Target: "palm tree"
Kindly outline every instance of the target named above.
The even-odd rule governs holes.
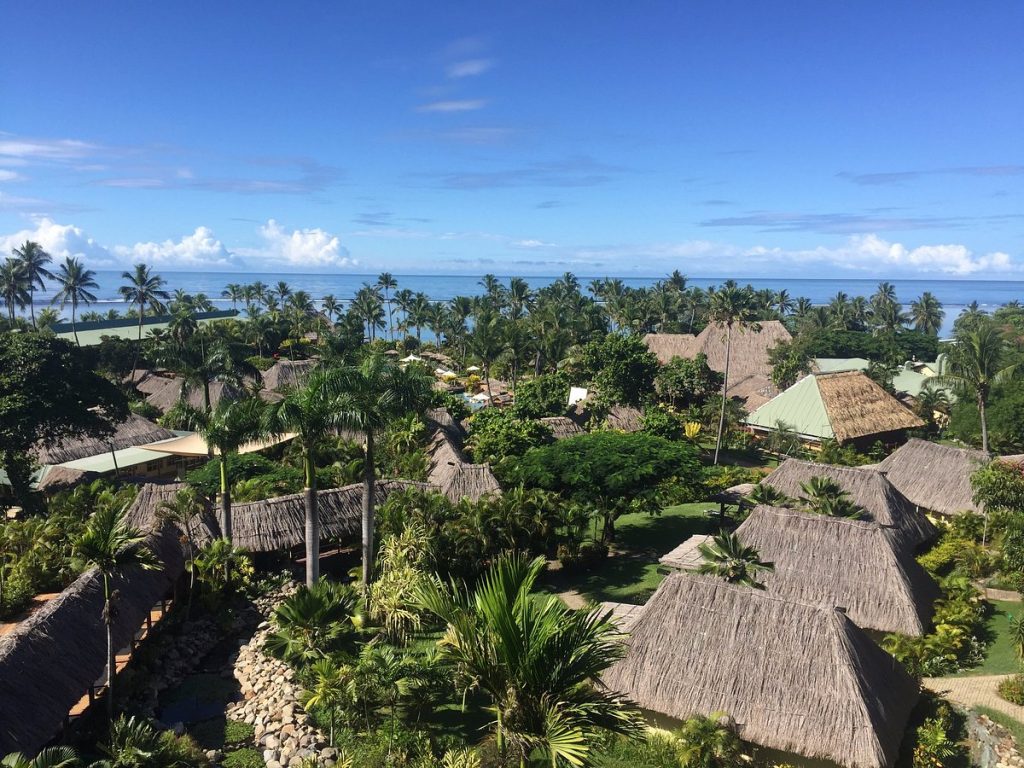
[[[56,278],[59,286],[58,290],[52,299],[52,303],[58,303],[62,309],[71,303],[71,322],[76,344],[79,344],[76,326],[76,315],[79,304],[87,305],[96,301],[96,297],[90,290],[98,288],[94,271],[85,268],[80,261],[73,257],[67,256],[64,263],[60,265]]]
[[[774,293],[774,298],[772,303],[774,308],[781,316],[785,316],[794,310],[795,304],[789,293],[786,289],[782,289]]]
[[[436,576],[418,589],[419,602],[448,625],[438,644],[441,658],[451,663],[465,693],[477,688],[489,699],[498,750],[503,759],[525,765],[533,755],[556,767],[590,764],[604,735],[611,733],[636,737],[644,727],[641,715],[633,703],[597,684],[601,674],[626,653],[618,632],[602,609],[571,611],[555,596],[540,597],[531,593],[546,564],[542,558],[531,561],[518,554],[500,556],[471,590],[445,586]]]
[[[233,531],[231,509],[231,488],[230,457],[244,445],[257,439],[263,434],[261,421],[263,402],[254,396],[238,400],[222,398],[210,412],[184,407],[186,420],[190,427],[203,437],[209,449],[217,458],[220,482],[220,525],[222,537],[233,543]]]
[[[949,387],[960,399],[974,395],[978,408],[982,435],[982,450],[988,453],[989,443],[986,410],[992,387],[1009,379],[1016,374],[1017,363],[1006,364],[1006,343],[1002,333],[994,321],[985,317],[959,329],[954,336],[954,343],[949,346],[945,371],[937,380],[938,385]]]
[[[535,348],[534,338],[529,331],[525,320],[510,320],[505,323],[503,340],[504,356],[508,362],[511,374],[511,384],[512,394],[516,391],[519,374]]]
[[[720,450],[725,423],[725,416],[729,373],[731,358],[731,344],[734,325],[742,331],[748,327],[756,331],[760,329],[756,322],[756,314],[752,308],[748,292],[732,286],[724,286],[711,294],[709,309],[709,321],[724,326],[726,333],[726,356],[723,377],[721,409],[713,463],[718,464]]]
[[[292,290],[286,281],[278,281],[276,288],[270,289],[270,293],[276,295],[280,304],[283,305],[287,298],[292,294]]]
[[[335,719],[337,710],[350,700],[351,668],[346,665],[340,665],[331,659],[323,658],[313,663],[309,670],[311,684],[301,698],[302,707],[308,711],[314,708],[327,712],[329,725],[328,742],[333,747],[335,740]]]
[[[710,717],[695,716],[686,720],[678,731],[674,733],[677,743],[678,763],[681,768],[731,768],[743,764],[743,745],[736,733],[723,722],[724,713],[712,713]]]
[[[113,723],[114,707],[114,685],[116,673],[116,650],[114,642],[114,627],[117,611],[117,592],[111,588],[113,579],[123,576],[130,568],[154,569],[159,566],[156,555],[145,543],[143,534],[129,525],[125,515],[125,509],[118,510],[112,505],[99,507],[87,524],[86,529],[74,544],[74,552],[87,566],[96,568],[101,575],[103,583],[104,605],[102,615],[106,629],[107,641],[107,707],[108,719]]]
[[[392,306],[392,302],[390,294],[391,289],[397,288],[398,284],[392,274],[387,272],[383,272],[378,276],[376,285],[384,291],[384,300],[387,307],[388,327],[389,335],[392,341],[394,340],[394,327]]]
[[[322,311],[333,321],[338,318],[342,311],[342,304],[331,294],[327,294],[322,299]]]
[[[245,290],[240,284],[230,283],[221,291],[221,297],[230,300],[233,310],[237,310],[237,305],[239,301],[245,300]]]
[[[507,297],[508,309],[509,307],[508,315],[510,319],[515,320],[520,318],[532,307],[535,296],[529,285],[523,278],[515,277],[510,279]]]
[[[764,586],[758,579],[759,574],[774,571],[774,563],[762,561],[758,551],[753,547],[744,545],[735,534],[723,532],[713,537],[711,544],[703,543],[698,546],[698,550],[704,560],[698,568],[699,573],[712,575],[734,584],[740,584],[763,590]]]
[[[134,383],[135,373],[142,344],[142,337],[145,309],[148,304],[155,314],[162,314],[165,310],[164,302],[169,300],[169,293],[161,287],[167,282],[158,275],[151,273],[149,267],[143,263],[137,263],[132,272],[126,271],[122,273],[122,279],[126,280],[127,284],[120,287],[118,292],[129,306],[138,305],[138,334],[137,343],[134,354],[132,372],[132,383]]]
[[[417,342],[423,341],[421,335],[423,326],[429,325],[433,306],[426,294],[419,292],[414,295],[408,311],[407,322],[415,328]]]
[[[469,350],[481,360],[488,396],[492,395],[490,373],[491,366],[495,360],[502,352],[504,341],[504,333],[501,316],[492,310],[485,308],[476,314],[473,330],[469,337]]]
[[[26,272],[21,262],[13,258],[8,258],[0,268],[0,296],[7,307],[9,324],[13,327],[15,322],[15,308],[23,309],[30,300],[29,285]]]
[[[814,476],[800,485],[803,495],[800,500],[801,505],[818,514],[835,517],[861,518],[866,514],[865,510],[854,503],[849,494],[836,481],[824,476]]]
[[[157,513],[160,518],[172,524],[181,531],[188,556],[186,560],[186,571],[190,574],[188,590],[188,600],[186,604],[185,621],[187,622],[190,614],[195,582],[195,570],[194,563],[196,551],[196,546],[193,534],[193,523],[205,510],[205,505],[198,491],[190,485],[176,492],[172,500],[160,502]]]
[[[268,405],[264,413],[263,423],[264,433],[276,436],[294,433],[302,454],[304,477],[305,515],[306,582],[309,587],[319,580],[320,524],[318,506],[316,471],[316,457],[320,449],[342,424],[336,404],[338,392],[337,380],[331,371],[317,370],[310,375],[302,387],[287,390],[282,400]]]
[[[413,365],[404,369],[387,361],[383,355],[373,354],[366,357],[359,365],[342,367],[332,371],[329,388],[338,394],[333,403],[334,417],[340,427],[362,432],[365,441],[364,451],[362,515],[362,546],[363,566],[362,573],[364,589],[368,589],[373,579],[375,512],[375,442],[387,426],[406,414],[425,408],[431,396],[431,380]]]
[[[36,288],[45,289],[45,279],[54,279],[54,275],[46,268],[52,261],[52,257],[38,243],[31,241],[26,241],[20,248],[14,249],[12,253],[22,266],[28,285],[30,311],[33,328],[37,328],[34,310],[34,293]]]
[[[942,308],[941,302],[930,292],[924,292],[917,301],[910,302],[910,317],[914,325],[914,330],[931,335],[938,335],[945,313]]]
[[[34,758],[29,758],[21,753],[9,753],[0,761],[0,765],[4,768],[76,768],[79,764],[79,759],[73,748],[66,746],[55,746],[42,749]]]

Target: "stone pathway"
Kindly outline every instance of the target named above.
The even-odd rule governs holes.
[[[922,679],[922,685],[956,703],[968,707],[983,706],[1003,713],[1019,721],[1024,724],[1024,706],[1015,705],[1001,698],[997,692],[998,683],[1013,675],[993,675],[989,676],[973,676],[930,678]]]

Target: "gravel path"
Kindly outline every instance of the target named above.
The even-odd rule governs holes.
[[[1015,705],[998,696],[997,687],[1000,682],[1012,675],[994,675],[990,676],[977,676],[926,678],[921,682],[925,687],[957,703],[967,707],[983,706],[1003,713],[1024,723],[1024,706]]]

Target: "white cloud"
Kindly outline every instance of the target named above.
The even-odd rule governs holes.
[[[445,100],[433,102],[419,106],[417,110],[421,112],[428,112],[449,113],[471,111],[482,109],[486,104],[486,100],[476,99],[468,99],[466,100]]]
[[[73,225],[59,224],[48,218],[39,218],[34,221],[34,228],[28,228],[0,237],[0,253],[6,253],[28,240],[37,242],[57,261],[69,256],[88,261],[90,268],[100,268],[112,266],[114,261],[109,250],[84,233],[80,228]]]
[[[556,247],[556,244],[536,239],[521,239],[523,240],[514,241],[512,245],[523,248],[545,248]]]
[[[342,246],[338,237],[320,228],[287,231],[275,220],[271,219],[259,229],[259,234],[263,238],[265,247],[258,252],[259,258],[293,267],[315,268],[352,266],[357,263],[349,257],[349,251]]]
[[[0,182],[7,182],[12,181],[21,180],[23,177],[17,173],[8,169],[0,168]]]
[[[208,227],[199,226],[192,234],[182,237],[179,241],[167,240],[160,242],[141,242],[131,246],[118,246],[114,248],[115,254],[124,261],[133,263],[142,262],[155,266],[200,268],[207,267],[241,267],[242,261],[219,241]]]
[[[446,67],[446,73],[449,78],[455,79],[480,75],[490,69],[493,65],[493,61],[489,59],[478,58],[454,62]]]
[[[40,139],[21,137],[16,137],[10,134],[0,133],[0,156],[25,160],[67,160],[85,157],[97,149],[96,145],[83,141],[68,139]]]

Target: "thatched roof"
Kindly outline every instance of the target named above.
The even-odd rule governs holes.
[[[86,438],[65,439],[51,446],[39,446],[36,450],[36,457],[41,464],[59,464],[137,446],[175,437],[175,433],[160,426],[136,414],[129,414],[126,420],[118,424],[113,435],[102,439]]]
[[[889,768],[896,758],[907,719],[918,698],[918,686],[892,658],[880,648],[840,610],[781,599],[768,593],[701,576],[679,573],[668,576],[650,600],[632,630],[627,655],[607,672],[603,682],[646,708],[679,719],[723,711],[735,720],[741,738],[770,748],[836,762],[851,768]]]
[[[901,543],[893,530],[874,523],[819,515],[795,510],[758,506],[736,532],[742,542],[757,549],[762,560],[773,562],[776,569],[761,578],[769,593],[787,599],[845,608],[850,617],[859,627],[920,637],[927,632],[933,612],[933,602],[940,597],[939,588]]]
[[[170,410],[181,401],[183,384],[180,379],[170,378],[165,380],[164,384],[146,397],[146,402],[164,413]],[[210,383],[210,405],[215,408],[222,398],[238,399],[245,393],[238,388],[223,382],[215,381]],[[193,407],[199,409],[205,407],[203,390],[201,386],[189,388],[185,400]]]
[[[935,537],[938,531],[921,511],[917,509],[879,472],[871,469],[834,466],[789,458],[762,481],[793,499],[798,499],[804,494],[800,486],[815,477],[826,477],[835,482],[849,494],[852,501],[868,513],[870,521],[881,525],[894,527],[898,533],[900,542],[912,550]]]
[[[553,416],[551,417],[544,417],[538,420],[550,429],[552,436],[555,440],[559,440],[584,434],[584,430],[572,420],[565,416]]]
[[[436,487],[453,502],[465,498],[476,501],[489,494],[500,494],[502,490],[488,464],[473,464],[467,461],[455,440],[446,429],[437,428],[428,442],[427,451],[429,457],[428,482]]]
[[[265,390],[278,391],[288,387],[300,386],[317,366],[319,361],[313,360],[303,360],[297,361],[279,360],[270,368],[262,373],[262,385]]]
[[[271,552],[293,547],[305,542],[305,493],[297,493],[254,502],[232,505],[233,540],[235,545],[251,552]],[[363,487],[361,483],[318,492],[318,508],[321,526],[321,538],[325,540],[340,540],[357,535],[361,529]],[[383,504],[392,492],[412,487],[427,488],[424,484],[390,480],[375,483],[375,499],[378,506]],[[204,527],[197,532],[197,539],[201,545],[209,534]]]
[[[679,570],[691,571],[697,569],[704,560],[699,550],[700,546],[710,541],[713,537],[707,534],[698,534],[689,537],[676,547],[661,557],[659,561],[662,565]]]
[[[973,500],[973,491],[970,480],[972,474],[990,461],[988,455],[981,451],[943,445],[915,438],[910,440],[882,461],[876,468],[884,473],[889,482],[916,506],[936,513],[951,514],[968,510],[978,513],[979,509]]]
[[[102,579],[97,571],[90,570],[10,633],[0,638],[0,754],[18,751],[34,754],[59,733],[70,710],[104,674],[106,662],[106,635],[102,618],[103,598]],[[153,605],[163,597],[183,569],[182,552],[175,532],[167,526],[146,539],[164,566],[158,570],[131,569],[124,577],[115,579],[113,585],[119,596],[114,631],[117,648],[126,645],[148,616]]]
[[[747,505],[746,498],[753,492],[756,485],[755,483],[741,483],[730,487],[711,496],[710,500],[725,504],[736,505],[740,506]]]
[[[746,424],[759,430],[770,431],[778,428],[781,422],[796,431],[802,438],[815,441],[834,439],[839,443],[877,436],[881,437],[924,426],[924,422],[905,406],[862,372],[848,371],[826,374],[814,374],[807,376],[755,410],[745,420]]]
[[[90,482],[97,477],[96,473],[73,468],[56,465],[47,465],[43,469],[35,486],[38,491],[46,493],[53,493],[71,489],[82,483]]]
[[[731,343],[728,396],[743,400],[749,409],[755,408],[775,395],[777,391],[771,381],[772,367],[767,353],[780,343],[793,339],[787,328],[780,321],[761,321],[758,330],[733,328]],[[670,362],[673,357],[693,358],[700,353],[705,354],[710,368],[720,373],[724,373],[726,354],[726,329],[723,325],[710,324],[696,336],[685,334],[648,334],[643,338],[649,350],[654,353],[662,364]]]
[[[632,433],[640,431],[642,427],[642,412],[635,407],[623,405],[616,405],[611,407],[605,420],[605,425],[611,429]]]

